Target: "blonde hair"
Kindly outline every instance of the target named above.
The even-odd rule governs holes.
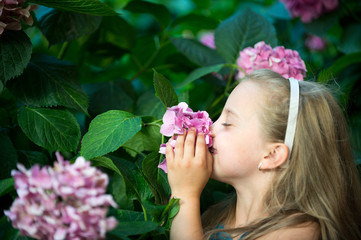
[[[236,196],[234,195],[220,203],[213,206],[203,214],[202,220],[206,233],[204,238],[209,238],[213,234],[220,231],[227,232],[234,236],[247,232],[243,239],[255,239],[278,229],[314,222],[319,223],[320,233],[320,239],[361,239],[361,188],[348,137],[346,123],[342,111],[327,88],[317,83],[312,82],[300,81],[300,101],[297,125],[292,153],[286,165],[277,170],[277,174],[269,190],[264,199],[265,208],[268,212],[269,216],[255,221],[247,226],[233,229],[215,230],[218,223],[228,224],[235,218]],[[258,70],[249,75],[244,81],[251,81],[257,84],[264,92],[266,99],[258,116],[263,126],[263,132],[269,142],[284,142],[289,104],[289,81],[277,73],[267,70]]]

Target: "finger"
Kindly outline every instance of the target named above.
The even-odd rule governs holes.
[[[191,128],[188,132],[185,140],[184,153],[184,157],[188,159],[193,159],[195,156],[195,148],[196,134],[196,130],[195,128]]]
[[[207,147],[205,141],[204,133],[199,133],[197,137],[196,145],[195,154],[196,161],[205,161],[206,159],[206,155]]]
[[[182,135],[178,135],[177,138],[175,146],[175,161],[183,159],[184,149],[184,144],[186,133],[185,129],[184,131],[183,129],[183,133]]]
[[[171,140],[170,138],[166,145],[166,158],[169,165],[169,163],[171,164],[173,163],[174,157],[174,152],[173,148],[171,144],[171,141],[174,140],[174,136],[172,136]]]

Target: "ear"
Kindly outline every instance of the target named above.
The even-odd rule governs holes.
[[[270,144],[268,148],[267,148],[269,151],[265,153],[262,161],[262,165],[261,170],[270,170],[275,169],[281,166],[286,162],[288,157],[289,151],[288,147],[283,143],[272,143],[274,144]]]

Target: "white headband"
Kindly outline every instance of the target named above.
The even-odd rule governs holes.
[[[299,85],[298,80],[297,80],[293,78],[289,78],[290,86],[290,97],[289,110],[288,119],[285,137],[284,143],[286,144],[289,149],[289,153],[288,157],[289,159],[292,151],[292,150],[294,139],[296,128],[297,120],[299,105]]]

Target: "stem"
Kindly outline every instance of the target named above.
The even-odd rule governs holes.
[[[65,42],[64,42],[58,54],[58,59],[62,60],[64,58],[66,51],[67,51],[70,44],[71,43],[67,41]]]
[[[135,80],[137,78],[143,73],[147,70],[159,53],[162,47],[163,47],[169,42],[164,42],[165,40],[165,38],[164,35],[156,50],[153,54],[144,65],[144,66],[140,68],[140,70],[129,80],[131,81]]]
[[[222,99],[223,101],[223,98],[227,95],[223,94],[217,98],[211,105],[209,108],[210,109],[217,105]]]
[[[144,214],[144,220],[147,221],[148,221],[147,213],[145,208],[144,207],[142,203],[140,203]]]
[[[232,68],[229,76],[228,79],[226,87],[224,93],[226,96],[230,93],[227,92],[229,91],[229,87],[233,78],[233,75],[235,70],[236,69]]]

